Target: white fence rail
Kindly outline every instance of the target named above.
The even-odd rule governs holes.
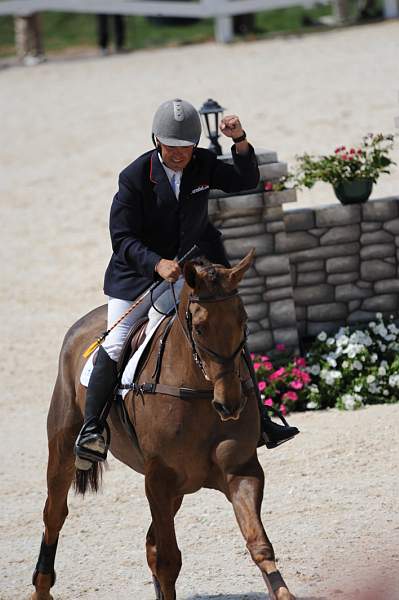
[[[8,0],[0,2],[0,15],[28,16],[39,12],[48,11],[105,14],[137,15],[146,16],[169,17],[213,18],[215,22],[215,37],[218,42],[230,42],[233,37],[233,17],[237,15],[264,11],[298,5],[308,7],[314,5],[317,0],[199,0],[195,2],[177,2],[172,0],[163,2],[152,0],[43,0]],[[398,0],[384,0],[384,14],[386,18],[394,18],[399,16]]]

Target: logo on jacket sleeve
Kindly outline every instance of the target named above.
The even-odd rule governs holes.
[[[205,184],[201,185],[191,191],[191,194],[195,194],[201,192],[202,192],[209,189],[210,186],[208,184]]]

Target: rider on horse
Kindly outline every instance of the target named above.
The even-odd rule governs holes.
[[[229,266],[220,233],[208,220],[208,199],[210,189],[219,189],[229,193],[255,188],[259,181],[259,171],[253,147],[247,141],[245,132],[237,116],[225,116],[219,126],[223,134],[234,142],[231,150],[234,165],[229,165],[217,159],[214,153],[198,147],[201,131],[201,125],[198,111],[187,101],[175,99],[163,103],[155,113],[152,130],[155,147],[138,158],[122,171],[119,177],[119,189],[113,200],[110,217],[110,229],[113,253],[105,275],[104,291],[108,296],[108,328],[124,314],[136,298],[158,279],[163,280],[152,300],[164,292],[168,282],[176,282],[182,272],[177,261],[195,244],[199,247],[199,253],[214,263]],[[94,462],[106,459],[107,446],[100,422],[101,413],[114,392],[118,379],[117,363],[125,340],[132,325],[148,311],[150,304],[149,300],[132,312],[113,329],[99,349],[87,389],[84,422],[75,445],[75,452],[78,457]],[[298,434],[298,428],[278,425],[269,418],[259,396],[259,404],[262,414],[262,438],[270,449]],[[252,370],[256,393],[259,395],[255,375]],[[249,358],[247,362],[250,369],[252,364]]]

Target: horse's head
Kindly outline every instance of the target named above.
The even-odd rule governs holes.
[[[245,405],[246,399],[242,391],[239,368],[245,337],[247,315],[242,301],[237,292],[237,288],[246,271],[252,263],[254,255],[254,249],[233,268],[226,268],[220,265],[189,262],[185,265],[184,276],[191,292],[187,297],[186,313],[187,327],[193,350],[194,357],[206,376],[214,385],[213,406],[223,420],[238,419]]]

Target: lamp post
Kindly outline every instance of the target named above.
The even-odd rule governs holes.
[[[210,141],[209,150],[218,155],[222,155],[222,148],[218,141],[219,135],[219,115],[223,115],[224,109],[217,102],[211,99],[208,99],[199,110],[199,113],[203,119],[204,124],[207,132],[207,136]]]

